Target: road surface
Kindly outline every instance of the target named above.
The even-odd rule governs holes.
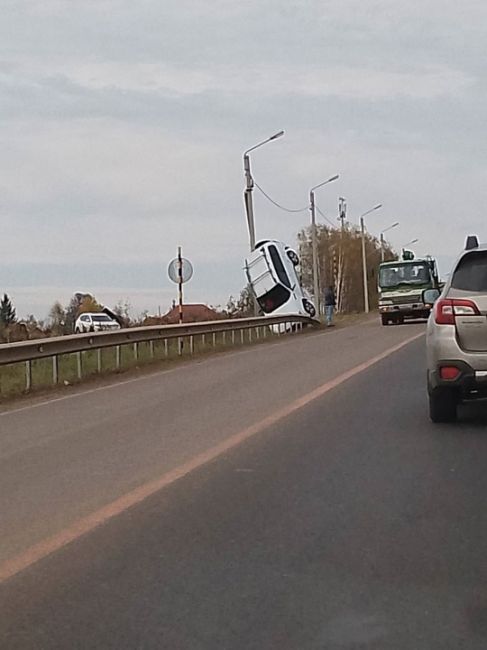
[[[424,338],[401,344],[422,333],[423,325],[383,328],[373,323],[219,357],[133,382],[0,416],[2,545],[4,580],[0,587],[0,648],[5,649],[246,649],[485,649],[487,642],[486,488],[487,418],[482,405],[463,410],[459,425],[434,426],[428,421],[424,384]]]

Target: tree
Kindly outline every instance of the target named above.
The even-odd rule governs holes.
[[[78,315],[84,313],[94,313],[102,311],[102,307],[93,296],[87,296],[82,299],[78,309]]]
[[[16,311],[7,293],[5,293],[0,303],[0,326],[7,327],[15,323],[17,319],[16,315]]]
[[[227,302],[226,311],[230,318],[241,318],[253,316],[254,307],[253,296],[250,287],[246,286],[241,290],[239,298],[236,300],[232,295]]]
[[[331,228],[327,226],[317,226],[319,272],[321,289],[330,284],[335,287],[339,310],[346,312],[356,312],[364,310],[364,301],[362,267],[361,233],[358,228],[348,224],[342,229]],[[381,259],[380,242],[367,233],[365,241],[366,249],[368,289],[371,309],[376,307],[378,302],[377,279],[377,272]],[[299,251],[301,260],[300,270],[302,283],[305,288],[312,292],[313,287],[312,276],[312,253],[310,228],[306,228],[298,234]],[[385,252],[386,259],[391,259],[395,253],[388,247]]]
[[[65,333],[66,319],[66,311],[59,301],[56,301],[51,308],[49,314],[49,325],[52,332],[55,336],[60,335]]]
[[[115,306],[112,310],[115,315],[119,318],[119,322],[124,324],[125,328],[129,326],[131,322],[130,313],[131,309],[131,305],[128,299],[125,299],[125,301],[119,300]]]

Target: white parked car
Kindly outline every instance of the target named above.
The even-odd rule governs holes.
[[[82,313],[77,319],[75,323],[75,333],[81,333],[103,331],[112,331],[121,329],[120,325],[114,320],[104,313]]]
[[[296,269],[299,264],[299,256],[293,249],[281,242],[274,240],[264,240],[257,243],[255,249],[245,261],[245,271],[258,303],[265,315],[280,315],[289,314],[309,316],[313,318],[316,314],[316,307],[306,294],[300,284]]]

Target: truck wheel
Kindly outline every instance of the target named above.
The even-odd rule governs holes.
[[[447,389],[436,388],[429,393],[429,405],[430,419],[435,423],[444,423],[456,421],[458,400],[454,391]]]
[[[389,325],[389,319],[387,315],[385,314],[381,314],[381,322],[383,326],[385,326]]]

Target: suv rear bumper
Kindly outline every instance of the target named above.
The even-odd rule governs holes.
[[[459,360],[451,360],[445,359],[438,364],[437,368],[428,372],[428,389],[430,393],[436,389],[442,388],[446,388],[456,391],[462,398],[471,399],[487,398],[487,370],[476,370],[470,366],[467,362]],[[454,379],[443,379],[441,376],[441,369],[446,367],[451,368],[456,368],[459,372],[458,376]]]

